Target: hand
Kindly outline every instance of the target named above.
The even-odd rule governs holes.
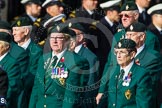
[[[101,98],[103,94],[104,93],[98,93],[98,95],[96,97],[96,104],[99,104]]]

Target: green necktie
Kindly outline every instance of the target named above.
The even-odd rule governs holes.
[[[52,71],[56,64],[58,59],[57,56],[55,56],[51,59],[51,63],[50,64],[52,65],[52,69],[47,70],[46,72],[45,79],[45,83],[47,83],[51,77],[51,75]]]

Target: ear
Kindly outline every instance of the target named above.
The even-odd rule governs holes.
[[[137,21],[139,17],[139,13],[135,13],[134,18],[136,21]]]
[[[141,33],[140,40],[141,41],[143,42],[145,39],[145,34],[143,33],[142,35]]]
[[[133,50],[130,54],[131,56],[131,60],[134,59],[134,58],[136,54],[135,50],[134,52]]]
[[[82,41],[84,37],[83,34],[80,34],[79,38],[78,36],[78,41],[81,42]]]
[[[27,35],[29,34],[30,30],[27,28],[25,28],[24,34]]]

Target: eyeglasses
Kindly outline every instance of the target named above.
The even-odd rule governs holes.
[[[50,40],[55,40],[59,41],[64,39],[64,37],[50,37]]]
[[[125,56],[129,55],[129,52],[119,51],[114,51],[114,55],[120,54],[121,56]]]
[[[127,18],[130,18],[134,15],[123,14],[119,14],[120,17],[123,18],[123,16]]]

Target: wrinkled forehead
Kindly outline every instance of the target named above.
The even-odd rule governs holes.
[[[121,11],[120,14],[129,14],[127,15],[132,14],[135,12],[133,11]]]
[[[51,32],[50,37],[63,37],[65,35],[62,33],[54,33],[56,32],[52,33]]]
[[[114,51],[122,52],[120,51],[124,52],[129,51],[125,48],[114,48]]]

